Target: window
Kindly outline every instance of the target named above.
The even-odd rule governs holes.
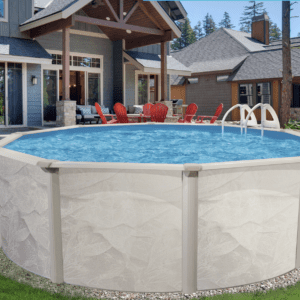
[[[240,84],[239,87],[239,103],[242,104],[248,104],[251,108],[253,105],[253,99],[252,88],[253,90],[252,84]]]
[[[298,107],[299,109],[300,105],[300,85],[298,84],[293,84],[293,97],[291,105],[291,107]]]
[[[55,121],[56,119],[56,111],[57,89],[57,72],[52,70],[44,70],[43,73],[43,94],[44,116],[44,120],[47,121]]]
[[[8,22],[8,0],[0,0],[0,22]]]
[[[264,83],[258,83],[257,86],[257,92],[256,103],[269,104],[271,105],[271,87],[270,82],[266,82]]]
[[[70,56],[70,66],[88,67],[95,68],[101,68],[101,63],[100,58],[93,58],[77,56]],[[52,64],[55,65],[62,65],[62,55],[58,54],[52,54]]]
[[[148,79],[149,81],[148,75],[145,75],[142,74],[138,75],[138,105],[143,105],[147,103],[148,101]]]

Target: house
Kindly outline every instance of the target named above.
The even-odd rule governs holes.
[[[160,1],[144,2],[140,0],[34,0],[0,0],[0,126],[41,126],[51,120],[62,126],[75,124],[75,105],[92,105],[96,102],[112,109],[115,102],[122,102],[126,107],[150,101],[149,81],[154,79],[156,100],[167,100],[170,95],[170,74],[177,74],[187,76],[191,74],[186,66],[169,56],[169,41],[182,34],[174,22],[182,20],[186,17],[186,12],[179,1]],[[146,82],[148,92],[142,97],[138,97],[140,92],[137,87],[139,82]]]
[[[248,104],[251,108],[259,102],[271,104],[278,115],[281,98],[282,74],[282,40],[269,44],[269,17],[265,14],[253,18],[251,34],[230,29],[222,28],[179,51],[172,52],[172,56],[191,69],[192,77],[172,76],[171,81],[172,98],[178,98],[178,90],[185,95],[187,104],[195,102],[198,106],[197,114],[206,115],[213,115],[218,105],[222,102],[224,107],[221,117],[225,114],[228,109],[236,104]],[[300,38],[291,38],[293,85],[293,101],[291,110],[293,118],[300,118],[299,88],[300,78]],[[240,120],[239,108],[232,111],[231,120]],[[254,115],[260,120],[260,110],[256,110]]]

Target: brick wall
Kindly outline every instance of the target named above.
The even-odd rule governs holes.
[[[206,75],[204,76],[198,76],[198,83],[192,84],[188,84],[186,87],[186,104],[197,103],[198,107],[197,115],[214,115],[217,108],[220,103],[223,103],[224,107],[222,112],[219,118],[220,121],[226,112],[231,106],[231,82],[217,82],[216,75]],[[231,120],[231,116],[228,116],[227,120]]]

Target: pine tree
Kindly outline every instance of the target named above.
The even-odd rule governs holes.
[[[172,42],[171,47],[174,50],[179,50],[195,42],[196,40],[195,32],[193,30],[190,24],[190,21],[187,17],[184,23],[177,22],[177,25],[181,31],[181,37],[176,39]]]
[[[244,8],[243,17],[240,18],[240,26],[241,24],[240,30],[246,32],[251,33],[251,30],[252,18],[259,15],[263,13],[263,2],[249,1],[252,4],[249,6],[245,6]]]
[[[202,31],[201,23],[199,20],[197,24],[194,28],[194,29],[196,40],[198,40],[202,38],[203,36],[204,38],[204,33]]]
[[[269,40],[270,42],[275,41],[281,39],[281,31],[279,27],[278,28],[277,24],[272,22],[270,18],[269,21]]]
[[[229,14],[226,12],[224,12],[223,18],[219,24],[219,27],[222,28],[227,28],[231,29],[235,27],[232,23],[231,25],[231,20]]]
[[[203,27],[205,35],[206,36],[207,36],[213,32],[217,29],[214,21],[213,20],[212,16],[207,13],[207,15],[206,15],[204,20],[203,21]]]

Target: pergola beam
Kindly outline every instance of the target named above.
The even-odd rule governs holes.
[[[111,13],[117,22],[121,21],[120,20],[117,15],[115,11],[109,1],[110,0],[103,0],[103,1],[106,5],[108,9]]]
[[[121,23],[123,23],[123,10],[124,12],[123,7],[123,0],[120,0],[119,4],[120,8],[119,17]]]
[[[92,18],[78,15],[75,15],[74,18],[76,22],[78,22],[101,26],[113,28],[124,30],[130,30],[136,32],[145,33],[143,34],[158,35],[162,36],[164,35],[164,31],[152,28],[142,27],[134,25],[131,25],[123,23],[109,21],[101,19]]]
[[[63,30],[65,28],[69,28],[75,25],[75,22],[73,16],[68,17],[70,18],[58,20],[32,29],[30,31],[30,37],[32,38],[36,38],[40,36],[45,35],[50,33],[55,32],[59,30]]]
[[[129,19],[131,16],[139,6],[139,2],[136,2],[130,10],[128,14],[126,16],[124,20],[124,23],[126,23]]]
[[[138,0],[139,2],[139,6],[145,15],[160,29],[163,30],[162,26],[159,23],[148,11],[144,5],[143,0]]]

